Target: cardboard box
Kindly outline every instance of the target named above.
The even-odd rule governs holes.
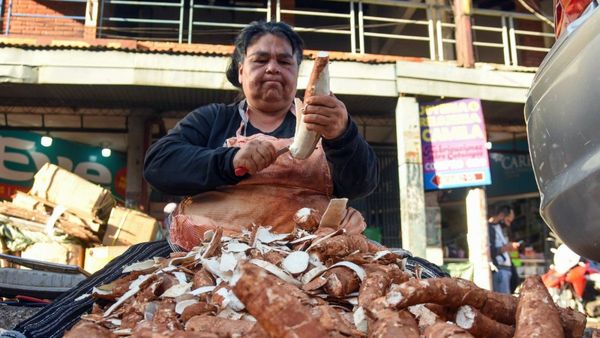
[[[139,243],[151,241],[155,239],[158,228],[158,223],[156,219],[142,212],[117,206],[112,209],[102,244],[107,246],[120,245],[131,245]]]
[[[115,203],[110,191],[98,185],[92,183],[64,169],[50,163],[46,163],[34,176],[34,184],[29,194],[36,196],[57,205],[62,205],[72,212],[83,218],[98,219],[101,223],[106,222]]]
[[[39,242],[28,247],[21,253],[21,257],[54,263],[73,265],[75,265],[83,268],[84,251],[82,246],[77,244],[60,243],[52,242],[45,243]]]
[[[45,205],[39,199],[32,196],[26,193],[21,191],[17,191],[12,200],[13,204],[27,210],[37,211],[46,213]]]
[[[99,247],[89,248],[85,250],[85,259],[84,270],[90,273],[93,273],[101,269],[113,259],[119,256],[125,252],[130,246],[105,246]]]

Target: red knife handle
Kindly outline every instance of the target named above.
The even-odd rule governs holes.
[[[248,169],[244,167],[239,167],[235,168],[234,172],[236,176],[243,176],[248,173]]]

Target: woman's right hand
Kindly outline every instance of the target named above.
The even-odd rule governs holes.
[[[247,169],[248,173],[252,175],[262,170],[276,161],[276,149],[274,145],[268,141],[252,140],[247,143],[243,144],[240,149],[233,158],[233,164],[234,168],[238,168],[242,167]]]

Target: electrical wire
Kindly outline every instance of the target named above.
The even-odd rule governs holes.
[[[521,5],[531,13],[539,19],[543,21],[549,25],[553,28],[555,28],[554,22],[545,15],[542,13],[538,11],[531,6],[524,0],[518,0]]]

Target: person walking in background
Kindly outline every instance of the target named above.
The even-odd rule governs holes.
[[[488,223],[490,255],[492,260],[493,280],[493,289],[497,292],[511,294],[510,284],[512,273],[511,269],[512,263],[509,254],[510,251],[517,250],[520,244],[517,242],[509,242],[502,229],[510,226],[515,217],[514,211],[509,205],[502,205],[497,208],[493,216],[489,218]]]

